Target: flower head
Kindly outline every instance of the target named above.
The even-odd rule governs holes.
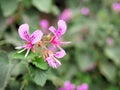
[[[65,34],[67,28],[66,24],[64,20],[59,20],[58,23],[58,29],[56,31],[56,28],[52,26],[48,29],[54,34],[54,35],[51,41],[52,44],[58,46],[60,46],[62,44],[68,44],[70,42],[62,42],[61,40],[61,36]]]
[[[72,12],[71,9],[66,9],[60,14],[59,19],[66,21],[69,21],[70,20],[72,16]]]
[[[81,12],[82,15],[88,15],[89,13],[89,8],[85,7],[83,7],[80,12]]]
[[[106,43],[110,46],[113,46],[114,45],[114,41],[113,38],[109,37],[106,39]]]
[[[78,90],[88,90],[88,84],[84,83],[83,84],[78,86],[77,89]]]
[[[75,89],[75,85],[68,81],[67,80],[64,84],[64,87],[57,89],[60,90],[74,90]]]
[[[118,13],[119,11],[120,13],[120,3],[113,3],[112,6],[113,10]]]
[[[22,49],[21,51],[19,51],[18,53],[24,52],[23,51],[27,50],[27,53],[25,55],[26,58],[29,52],[31,49],[34,50],[34,44],[40,41],[43,35],[43,33],[40,30],[37,30],[35,31],[30,35],[30,33],[29,33],[29,27],[28,24],[23,24],[19,27],[18,32],[21,39],[23,39],[26,42],[26,45],[20,46],[19,47],[16,47],[16,49]],[[23,49],[22,48],[23,48]]]
[[[57,60],[57,58],[61,58],[65,56],[66,54],[64,50],[60,47],[58,48],[61,50],[54,53],[51,51],[47,49],[44,55],[46,55],[44,57],[47,62],[48,62],[49,66],[54,68],[58,68],[61,64],[59,60]],[[44,52],[44,51],[43,50],[43,52]]]

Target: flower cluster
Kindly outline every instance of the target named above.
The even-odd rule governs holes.
[[[75,85],[68,81],[67,80],[64,84],[64,87],[59,88],[58,90],[75,90]],[[76,87],[76,90],[88,90],[88,84],[84,83]]]
[[[112,4],[112,6],[113,10],[117,13],[119,13],[120,11],[120,3],[116,3],[118,2]]]
[[[41,55],[49,65],[50,67],[54,68],[58,68],[61,64],[59,60],[56,58],[63,58],[66,54],[65,50],[60,46],[63,44],[67,44],[70,42],[63,42],[61,37],[65,34],[67,27],[66,22],[63,20],[59,20],[58,22],[58,26],[57,30],[54,26],[50,26],[48,29],[50,33],[44,35],[42,31],[40,30],[38,30],[34,31],[31,35],[29,32],[29,28],[28,24],[23,24],[19,27],[18,31],[20,38],[24,40],[25,41],[25,45],[21,46],[15,48],[18,49],[23,49],[18,52],[19,53],[20,53],[26,50],[27,50],[26,54],[25,55],[26,58],[27,56],[30,51],[30,50],[34,52],[35,54],[38,50],[43,54]],[[43,21],[43,23],[40,23],[44,26],[46,26],[42,24],[46,24],[46,21]],[[36,51],[35,48],[34,50],[35,44],[38,49]],[[47,27],[44,28],[47,29]]]

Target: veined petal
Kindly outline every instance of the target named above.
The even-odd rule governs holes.
[[[50,29],[49,30],[55,35],[56,35],[56,28],[52,26],[48,28]]]
[[[51,56],[49,57],[46,58],[46,59],[50,67],[54,68],[58,68],[61,64],[59,61],[59,59],[58,61],[55,57]]]
[[[55,57],[60,58],[64,57],[66,54],[66,53],[62,48],[61,50],[55,53]]]
[[[31,40],[32,44],[34,44],[40,41],[43,35],[43,34],[40,30],[36,30],[36,31],[32,33],[30,37],[30,42]]]
[[[20,38],[24,40],[29,41],[29,36],[30,38],[29,32],[29,28],[28,24],[23,24],[19,27],[18,31]]]
[[[58,28],[57,35],[59,36],[63,35],[66,31],[67,27],[66,22],[63,20],[59,20],[58,23]]]

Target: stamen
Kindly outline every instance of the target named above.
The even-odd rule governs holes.
[[[30,50],[31,49],[28,49],[25,55],[25,59],[26,58]]]
[[[19,53],[20,53],[26,50],[26,48],[23,49],[18,52]]]

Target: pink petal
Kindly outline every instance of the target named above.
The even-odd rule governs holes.
[[[59,19],[66,20],[64,21],[69,21],[70,20],[72,16],[72,12],[71,9],[68,8],[64,10],[59,17]]]
[[[40,30],[36,30],[36,31],[32,33],[30,37],[30,42],[31,40],[32,44],[34,44],[40,41],[43,35],[43,34]]]
[[[51,26],[50,28],[49,26],[49,30],[55,35],[56,35],[56,31],[55,27]]]
[[[43,29],[48,29],[49,24],[48,20],[44,19],[40,21],[40,25],[42,28]]]
[[[57,90],[65,90],[65,88],[60,88]]]
[[[77,89],[78,90],[88,90],[88,84],[84,83],[83,84],[78,86]]]
[[[50,67],[54,68],[58,68],[61,64],[57,59],[52,56],[48,57],[46,59]]]
[[[64,84],[64,86],[65,90],[74,90],[75,89],[75,85],[68,81],[67,80]]]
[[[64,20],[59,20],[58,23],[58,28],[57,35],[59,36],[63,35],[66,31],[67,28],[66,23]]]
[[[55,57],[60,58],[64,57],[66,54],[66,53],[62,48],[61,50],[55,53]]]
[[[29,36],[30,38],[29,32],[29,28],[28,24],[23,24],[19,27],[18,31],[20,38],[24,40],[29,41]]]

